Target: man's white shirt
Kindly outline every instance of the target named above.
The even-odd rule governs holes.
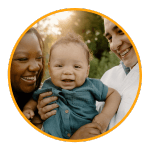
[[[108,130],[109,129],[111,129],[113,127],[122,120],[127,113],[130,109],[134,101],[137,94],[137,92],[139,85],[139,67],[138,62],[130,71],[126,76],[126,74],[121,64],[117,66],[114,67],[106,72],[101,79],[102,82],[109,87],[113,88],[117,90],[121,96],[121,101],[117,112],[113,118],[112,118],[110,122]],[[96,108],[100,113],[104,105],[104,102],[97,102],[96,100]]]

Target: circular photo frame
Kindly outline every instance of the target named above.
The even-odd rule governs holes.
[[[14,104],[16,108],[20,114],[23,118],[29,125],[40,133],[48,137],[59,141],[70,142],[82,142],[91,141],[102,137],[108,134],[114,130],[124,122],[130,114],[135,106],[139,97],[141,89],[142,83],[142,67],[140,57],[136,46],[131,38],[124,28],[115,21],[109,17],[99,12],[93,10],[80,8],[66,8],[68,9],[63,9],[51,12],[41,17],[28,26],[22,33],[16,42],[12,50],[9,61],[7,73],[8,77],[8,84],[10,93]],[[114,125],[110,128],[108,128],[105,132],[93,137],[81,139],[80,138],[76,139],[69,139],[64,138],[56,137],[45,132],[33,124],[31,122],[24,114],[18,104],[15,98],[15,94],[13,93],[12,82],[11,71],[12,63],[15,51],[17,47],[21,40],[31,27],[36,28],[39,32],[44,42],[46,43],[44,55],[47,59],[45,62],[45,68],[44,75],[42,81],[43,83],[49,76],[48,65],[49,53],[48,51],[52,45],[55,41],[66,33],[73,30],[75,32],[81,35],[86,44],[88,45],[89,49],[93,50],[92,53],[94,58],[91,62],[91,69],[96,65],[101,67],[101,69],[97,68],[96,70],[97,72],[94,71],[95,67],[89,74],[91,78],[101,78],[104,72],[112,68],[117,65],[120,60],[125,61],[125,56],[126,58],[129,50],[130,52],[131,47],[125,50],[119,52],[119,48],[115,49],[115,47],[112,41],[113,40],[112,36],[116,36],[118,34],[122,35],[127,37],[133,48],[135,52],[138,63],[138,68],[139,72],[137,73],[138,79],[135,81],[138,85],[136,92],[134,101],[130,105],[130,109],[127,108],[127,113]],[[109,29],[107,33],[104,29],[104,25],[107,21],[107,27],[114,25],[112,30],[116,33],[112,35]],[[35,80],[34,77],[25,78],[24,76],[24,80],[31,80],[28,82],[33,82],[32,80]],[[118,55],[118,57],[111,53],[109,49],[110,49]],[[125,87],[118,93],[125,93]],[[50,39],[53,39],[51,43],[46,42]],[[133,79],[135,78],[134,74],[129,77]],[[127,78],[124,84],[128,84],[128,80]],[[104,68],[103,64],[107,62],[107,64]],[[69,133],[66,134],[70,137],[72,135]],[[42,59],[39,55],[37,59]],[[124,95],[121,94],[122,100]],[[64,113],[68,113],[67,109]],[[100,41],[103,43],[99,45]],[[80,17],[76,17],[79,15],[80,13]],[[107,19],[106,22],[103,20]],[[91,23],[88,21],[91,20]],[[112,22],[110,24],[108,22]],[[123,109],[122,107],[119,109]],[[132,68],[129,69],[132,70]],[[128,85],[123,85],[126,86]]]

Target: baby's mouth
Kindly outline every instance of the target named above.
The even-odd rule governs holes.
[[[74,82],[74,80],[68,79],[65,79],[61,81],[65,82]]]

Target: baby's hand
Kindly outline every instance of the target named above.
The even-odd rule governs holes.
[[[33,119],[34,115],[34,111],[30,109],[26,109],[24,110],[23,111],[24,115],[28,118],[26,119]]]
[[[98,123],[101,127],[101,133],[104,133],[106,130],[108,126],[111,119],[106,115],[102,113],[101,113],[97,115],[96,115],[93,120],[92,122],[94,122]]]

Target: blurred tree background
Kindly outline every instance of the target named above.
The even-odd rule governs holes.
[[[110,52],[109,43],[108,43],[106,38],[103,36],[104,32],[104,23],[102,18],[98,15],[90,12],[80,11],[68,11],[68,12],[72,12],[71,13],[68,18],[63,19],[62,20],[63,16],[58,18],[57,23],[54,24],[54,22],[52,18],[53,17],[57,18],[57,13],[56,15],[47,17],[40,21],[34,26],[40,33],[44,41],[44,54],[43,52],[45,59],[45,71],[43,79],[43,81],[49,77],[48,67],[49,51],[51,46],[56,40],[70,31],[74,31],[76,33],[81,35],[86,44],[87,44],[93,55],[93,58],[90,63],[90,72],[89,77],[92,78],[98,78],[100,79],[105,72],[109,69],[119,64],[119,60],[116,56],[116,55]],[[63,14],[63,11],[59,13]],[[64,15],[68,13],[67,12],[66,11]]]

